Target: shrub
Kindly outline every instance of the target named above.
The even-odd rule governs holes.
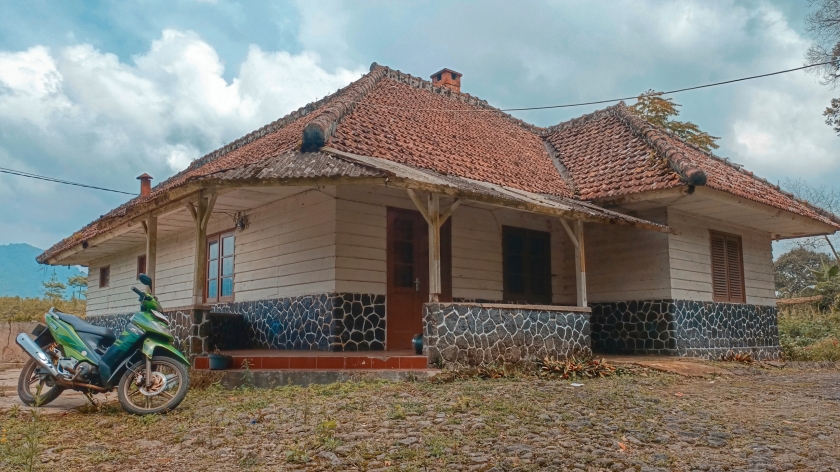
[[[778,321],[780,341],[785,357],[791,360],[814,361],[835,361],[840,360],[840,348],[837,344],[840,339],[840,312],[834,311],[821,310],[816,307],[807,305],[801,305],[781,309]]]

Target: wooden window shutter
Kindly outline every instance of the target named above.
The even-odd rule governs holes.
[[[743,275],[743,267],[741,243],[740,237],[734,237],[730,236],[726,238],[727,260],[727,265],[729,288],[729,302],[739,302],[743,303],[745,300]]]
[[[714,232],[710,232],[710,243],[713,301],[739,303],[745,303],[745,292],[743,270],[742,244],[740,236]]]

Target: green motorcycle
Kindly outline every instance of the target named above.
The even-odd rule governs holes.
[[[110,329],[93,325],[75,316],[59,312],[52,307],[45,315],[46,326],[38,325],[32,333],[34,339],[25,333],[20,333],[15,341],[31,358],[24,366],[18,381],[18,394],[22,402],[28,405],[44,405],[56,399],[66,389],[81,391],[87,395],[117,390],[120,404],[129,413],[140,415],[163,413],[176,408],[186,396],[189,385],[189,360],[173,345],[174,339],[169,330],[169,320],[161,313],[162,307],[155,296],[132,287],[141,304],[140,311],[133,315],[118,338]],[[142,273],[138,279],[148,287],[152,286],[151,278]]]

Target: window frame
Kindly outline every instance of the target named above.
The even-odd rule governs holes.
[[[744,272],[744,262],[743,239],[740,235],[718,231],[709,230],[710,269],[712,286],[711,289],[713,302],[746,304],[746,284]],[[723,256],[724,264],[723,271],[726,275],[725,284],[727,293],[726,296],[719,296],[715,291],[715,286],[717,269],[719,264],[715,260],[715,256],[713,247],[715,238],[723,239]],[[732,294],[732,281],[730,277],[733,272],[730,267],[730,261],[728,256],[730,244],[737,244],[739,264],[738,270],[735,272],[740,278],[741,296],[736,298]]]
[[[206,239],[205,256],[204,287],[204,300],[208,303],[224,303],[234,301],[235,293],[235,249],[236,243],[235,230],[232,229],[208,235]],[[223,261],[227,257],[233,258],[231,273],[229,277],[231,279],[231,294],[228,296],[222,296],[222,280],[229,276],[222,276]],[[216,297],[209,297],[209,285],[211,280],[209,276],[210,266],[214,261],[217,266],[217,275],[215,278],[217,285]],[[223,252],[222,241],[228,237],[233,238],[233,253],[229,256],[223,256]],[[215,261],[211,260],[210,245],[214,242],[218,243],[218,256]]]
[[[551,268],[551,232],[504,225],[502,229],[503,289],[503,297],[506,302],[516,302],[549,305],[553,300],[553,284]],[[508,252],[508,239],[517,232],[523,238],[523,258],[522,262],[523,292],[519,293],[510,291],[509,282],[510,272]],[[537,239],[544,239],[546,243],[546,253],[539,259],[548,261],[543,274],[546,293],[535,292],[533,281],[537,278],[530,263],[534,259],[532,252],[535,248],[534,244]]]
[[[137,257],[136,277],[139,278],[140,275],[145,273],[147,268],[147,259],[146,254],[142,254]]]
[[[99,288],[108,288],[110,285],[110,265],[99,267],[99,275],[98,284]]]

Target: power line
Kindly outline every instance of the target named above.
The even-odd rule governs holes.
[[[627,100],[637,99],[639,95],[633,96],[579,103],[555,105],[498,109],[452,109],[430,108],[414,108],[364,103],[364,105],[380,108],[397,109],[419,111],[484,112],[501,111],[505,112],[514,111],[522,111],[567,108],[609,103]],[[834,61],[828,61],[769,73],[734,79],[702,85],[689,87],[658,93],[657,96],[673,94],[688,91],[734,83],[793,72],[829,64],[834,64]],[[363,102],[354,102],[358,104]]]
[[[0,167],[0,173],[4,173],[12,175],[36,179],[51,182],[64,184],[99,190],[130,195],[138,195],[135,193],[128,192],[100,187],[74,182],[49,177]]]

